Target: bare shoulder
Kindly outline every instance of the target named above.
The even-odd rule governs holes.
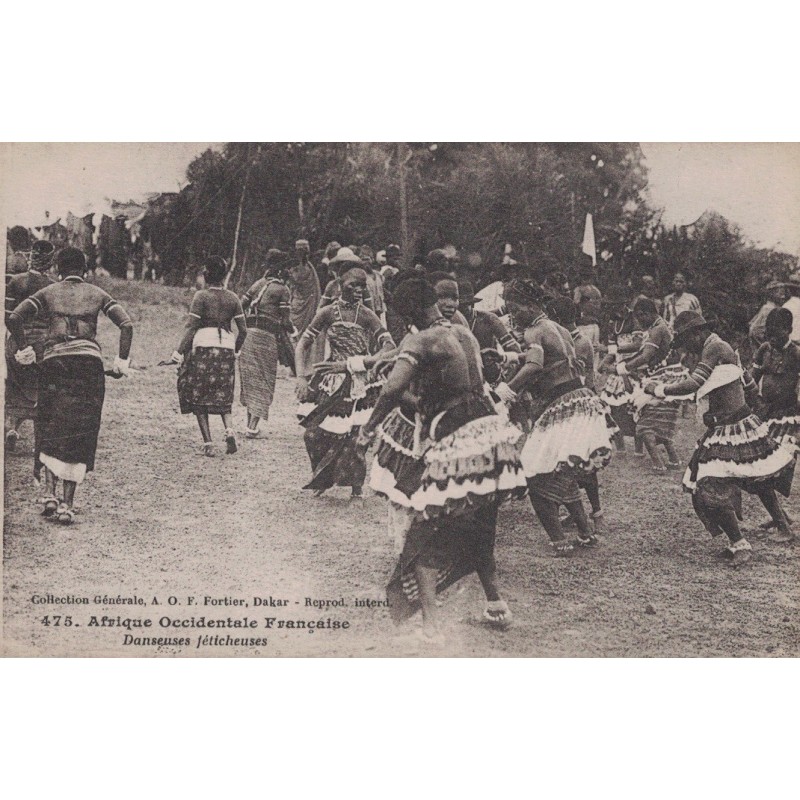
[[[702,361],[712,366],[719,364],[729,364],[736,363],[736,357],[733,349],[730,344],[718,337],[709,337],[704,346],[701,358]]]

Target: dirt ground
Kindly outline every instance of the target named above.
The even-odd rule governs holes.
[[[481,625],[482,595],[476,576],[467,577],[443,595],[447,645],[420,645],[413,636],[420,619],[395,629],[385,608],[355,607],[354,600],[381,600],[394,562],[384,501],[368,492],[363,507],[352,506],[346,489],[335,489],[317,500],[300,488],[309,478],[309,467],[294,409],[293,379],[281,375],[266,439],[240,442],[239,454],[208,459],[198,455],[199,435],[194,417],[179,414],[174,367],[155,367],[177,344],[191,291],[114,283],[111,289],[130,311],[135,323],[132,378],[108,381],[96,470],[79,490],[80,513],[73,527],[62,527],[41,518],[30,479],[32,432],[26,425],[18,454],[5,461],[4,650],[10,655],[353,656],[792,656],[798,654],[798,547],[770,545],[751,538],[755,555],[747,566],[734,571],[717,557],[722,545],[711,541],[694,515],[677,473],[658,479],[639,457],[616,458],[600,477],[608,530],[597,550],[577,552],[573,559],[555,559],[526,499],[504,506],[499,517],[497,554],[502,586],[516,619],[506,633]],[[259,624],[252,630],[159,627],[158,620],[246,618]],[[330,620],[350,623],[346,630],[277,629],[278,620]],[[199,635],[267,638],[266,646],[196,645]],[[126,633],[133,637],[190,637],[191,645],[179,647],[123,644]],[[700,430],[694,419],[682,419],[678,450],[686,459]],[[153,621],[150,629],[90,626],[104,616]],[[108,364],[116,352],[116,329],[103,320],[100,337]],[[745,527],[752,530],[765,516],[755,500],[747,499]],[[33,597],[88,597],[89,604],[36,604]],[[204,605],[204,597],[240,599],[243,606]],[[343,600],[345,606],[319,610],[305,600]],[[104,597],[143,598],[145,605],[106,604]],[[271,598],[287,602],[275,607],[256,606],[254,598]],[[233,410],[237,427],[244,428],[245,411],[237,402]],[[800,504],[793,497],[787,509],[800,522]],[[212,419],[214,438],[222,440],[221,422]],[[277,620],[265,630],[264,617]]]

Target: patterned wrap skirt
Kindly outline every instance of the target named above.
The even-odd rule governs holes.
[[[105,390],[105,379],[103,363],[99,356],[73,355],[46,359],[41,363],[37,410],[36,443],[37,458],[59,478],[81,483],[87,471],[93,471],[101,421]]]
[[[683,478],[683,488],[692,494],[695,511],[712,534],[719,532],[717,526],[708,516],[708,512],[721,509],[733,509],[741,519],[741,490],[756,494],[761,488],[772,488],[787,497],[790,492],[794,468],[794,454],[774,440],[769,434],[769,427],[746,407],[724,417],[713,418],[710,414],[704,415],[709,427],[697,444]]]
[[[644,392],[640,384],[634,388],[633,399],[635,430],[637,437],[652,433],[658,443],[673,443],[682,402],[691,399],[692,395],[681,397],[675,396],[664,399],[658,399]],[[667,385],[680,382],[689,376],[689,372],[681,363],[662,365],[649,373],[648,378]]]
[[[239,357],[239,365],[241,386],[240,393],[240,402],[251,414],[266,420],[273,401],[279,357],[277,336],[271,332],[257,328],[250,328]]]
[[[218,347],[195,347],[186,357],[178,371],[177,388],[181,413],[231,414],[235,385],[235,357],[233,349]]]

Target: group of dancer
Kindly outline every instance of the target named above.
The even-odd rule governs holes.
[[[387,292],[351,248],[330,252],[331,279],[323,291],[302,239],[292,255],[270,250],[262,277],[241,297],[223,287],[228,267],[222,258],[207,259],[204,286],[192,299],[186,328],[169,362],[179,364],[177,383],[181,412],[196,414],[206,456],[215,455],[208,416],[221,416],[228,455],[239,450],[231,414],[237,361],[247,419],[246,438],[260,438],[259,422],[268,419],[279,362],[296,373],[297,414],[310,462],[311,477],[304,487],[319,495],[334,486],[347,486],[357,501],[366,482],[388,501],[389,526],[399,558],[387,589],[392,617],[399,621],[422,609],[424,635],[436,637],[439,629],[438,592],[474,571],[486,595],[485,617],[491,625],[508,626],[512,613],[498,586],[494,549],[498,507],[504,500],[527,496],[558,557],[569,556],[575,547],[594,548],[605,529],[597,474],[610,463],[615,441],[629,434],[647,451],[655,473],[683,467],[673,444],[682,406],[697,401],[706,427],[682,477],[696,514],[711,535],[727,537],[726,556],[735,567],[748,560],[752,547],[741,532],[742,490],[756,495],[770,515],[763,534],[778,544],[792,542],[794,534],[776,493],[789,496],[799,437],[798,388],[800,345],[792,341],[792,313],[783,307],[768,311],[764,340],[748,373],[735,352],[696,310],[679,311],[669,326],[651,297],[639,296],[628,310],[641,334],[634,348],[610,345],[604,359],[576,323],[576,302],[552,286],[518,273],[502,287],[508,324],[495,314],[477,309],[473,284],[446,270],[397,270]],[[36,473],[44,472],[43,513],[65,524],[72,522],[75,488],[93,467],[106,377],[127,375],[133,330],[129,315],[108,293],[84,281],[87,266],[82,253],[70,247],[57,254],[58,283],[47,277],[43,267],[54,255],[41,249],[27,271],[9,284],[7,306],[10,419],[5,445],[13,448],[26,401],[36,420]],[[119,356],[105,372],[95,337],[98,314],[105,313],[120,329]],[[598,392],[596,372],[607,377]]]

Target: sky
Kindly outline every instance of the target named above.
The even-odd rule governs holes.
[[[694,222],[707,208],[716,210],[740,226],[744,235],[758,244],[800,255],[800,144],[671,144],[643,143],[643,148],[649,170],[651,202],[664,209],[663,222],[680,225]],[[6,225],[21,224],[33,226],[43,221],[45,209],[54,217],[65,216],[68,209],[77,215],[106,209],[105,198],[142,200],[149,192],[175,191],[185,184],[185,171],[191,160],[214,143],[202,143],[0,144],[0,214]]]

